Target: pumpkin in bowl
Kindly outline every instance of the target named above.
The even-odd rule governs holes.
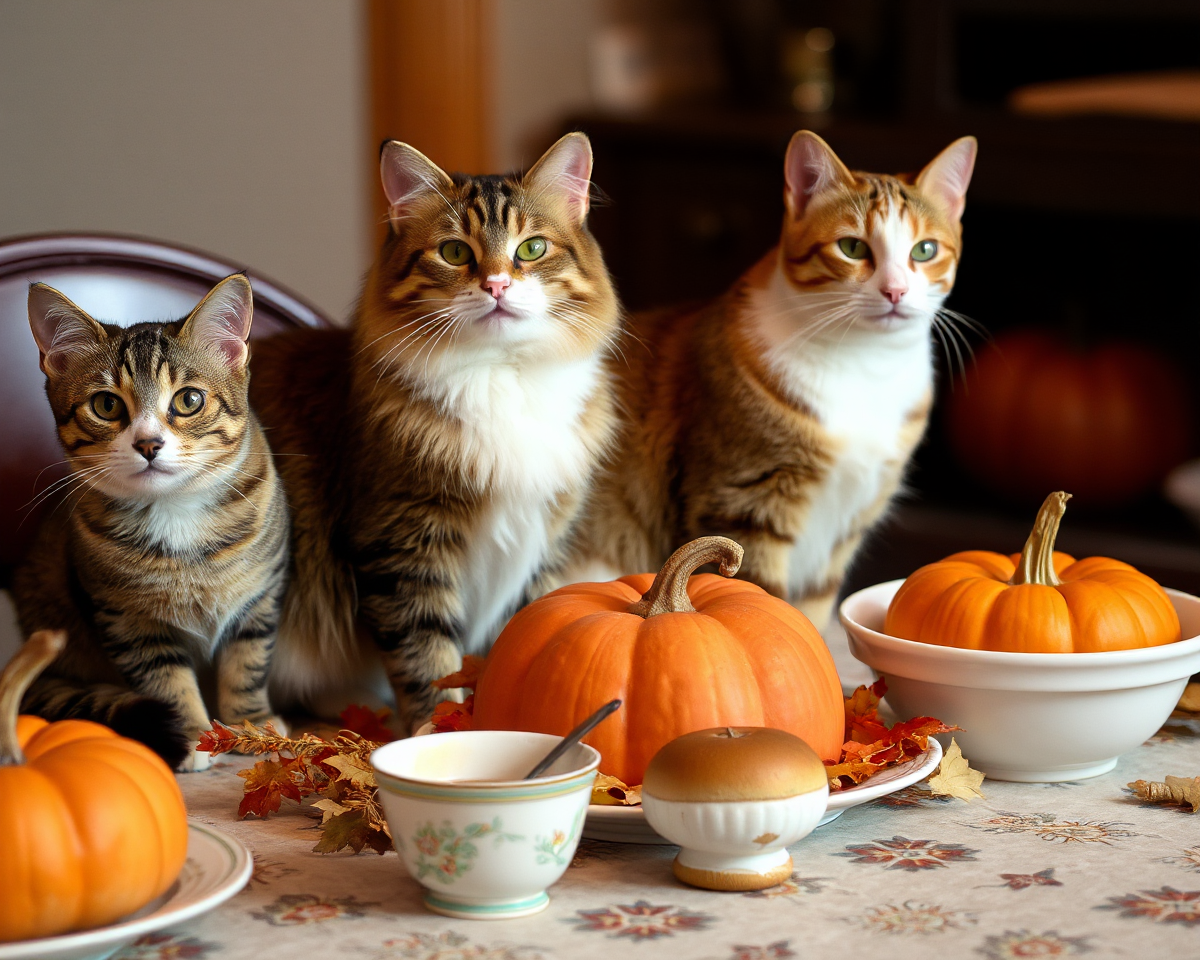
[[[183,867],[187,849],[186,809],[173,773],[152,750],[99,724],[75,719],[49,723],[34,717],[17,717],[21,697],[36,675],[57,656],[66,640],[62,631],[40,631],[31,636],[0,675],[0,877],[0,942],[38,938],[105,925],[133,912],[167,891]]]
[[[1060,491],[1045,499],[1022,553],[1011,557],[984,551],[962,551],[910,574],[891,601],[885,618],[884,633],[902,639],[971,649],[1028,653],[1102,652],[1156,646],[1177,641],[1182,636],[1177,612],[1161,586],[1128,564],[1101,556],[1077,560],[1053,549],[1069,495]]]
[[[727,538],[705,536],[677,550],[658,573],[627,576],[608,583],[583,583],[560,588],[525,607],[510,620],[490,653],[475,690],[474,729],[509,729],[565,735],[600,704],[620,697],[625,708],[588,735],[584,740],[602,753],[602,771],[629,784],[641,784],[649,761],[663,745],[686,733],[718,726],[775,727],[804,739],[822,759],[839,760],[844,728],[844,703],[834,662],[819,633],[798,610],[749,582],[730,579],[740,564],[743,549]],[[719,563],[722,576],[691,573],[709,562]]]

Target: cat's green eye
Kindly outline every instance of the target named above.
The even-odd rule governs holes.
[[[922,240],[915,244],[911,252],[911,256],[914,261],[922,262],[930,260],[936,255],[938,248],[937,242],[930,240]]]
[[[197,388],[184,388],[175,393],[171,402],[171,411],[179,416],[186,417],[194,415],[203,408],[205,401],[205,394]]]
[[[473,252],[470,245],[460,240],[451,240],[442,244],[439,251],[445,261],[456,266],[467,265],[473,258]]]
[[[519,245],[515,252],[516,259],[523,261],[533,261],[539,259],[546,253],[547,247],[547,243],[545,239],[540,237],[533,237],[526,240]]]
[[[110,392],[99,392],[91,398],[91,408],[95,415],[104,420],[110,421],[118,420],[124,414],[125,408],[124,402],[117,395]]]
[[[869,254],[870,250],[868,245],[862,240],[858,238],[847,237],[838,240],[838,247],[843,254],[850,259],[857,260],[865,259]]]

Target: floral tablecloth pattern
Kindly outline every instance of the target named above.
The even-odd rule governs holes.
[[[1200,774],[1200,720],[1173,720],[1108,775],[1075,783],[1044,785],[984,782],[985,799],[971,802],[932,797],[924,783],[849,812],[792,847],[795,875],[781,886],[750,894],[708,892],[681,885],[669,871],[674,848],[583,842],[544,913],[519,920],[488,922],[447,919],[424,911],[420,887],[405,874],[395,854],[314,854],[315,822],[293,805],[267,821],[235,819],[247,758],[227,757],[206,772],[180,776],[191,815],[240,838],[254,851],[255,873],[247,889],[211,914],[141,941],[117,955],[122,960],[202,960],[231,957],[391,960],[571,960],[669,957],[673,960],[764,960],[858,956],[974,958],[1075,957],[1200,958],[1200,817],[1181,808],[1141,804],[1125,787],[1131,780]]]

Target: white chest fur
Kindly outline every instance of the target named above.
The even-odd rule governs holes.
[[[465,648],[477,652],[488,645],[547,555],[551,509],[557,496],[583,482],[593,467],[593,456],[581,434],[580,418],[602,375],[599,356],[566,363],[487,364],[437,372],[437,398],[463,425],[464,460],[483,483],[489,507],[476,526],[467,556],[462,598],[464,622],[468,625]]]
[[[932,360],[928,320],[914,320],[889,329],[860,323],[808,338],[803,335],[804,317],[797,317],[795,291],[777,274],[776,282],[758,295],[753,315],[770,366],[779,377],[785,392],[814,414],[836,446],[833,464],[814,493],[805,525],[789,557],[789,590],[794,597],[825,584],[832,553],[852,530],[858,517],[878,500],[906,452],[902,439],[907,418],[925,399],[932,387]]]

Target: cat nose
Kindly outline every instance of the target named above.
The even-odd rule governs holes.
[[[510,286],[511,282],[511,277],[506,273],[499,273],[501,274],[488,275],[485,280],[483,285],[489,292],[491,296],[497,300],[501,298],[504,290]]]
[[[134,448],[149,462],[153,461],[164,444],[163,438],[148,438],[136,440],[133,444]]]
[[[880,289],[883,296],[893,305],[898,304],[906,293],[908,288],[907,283],[902,280],[889,280],[884,282]]]

